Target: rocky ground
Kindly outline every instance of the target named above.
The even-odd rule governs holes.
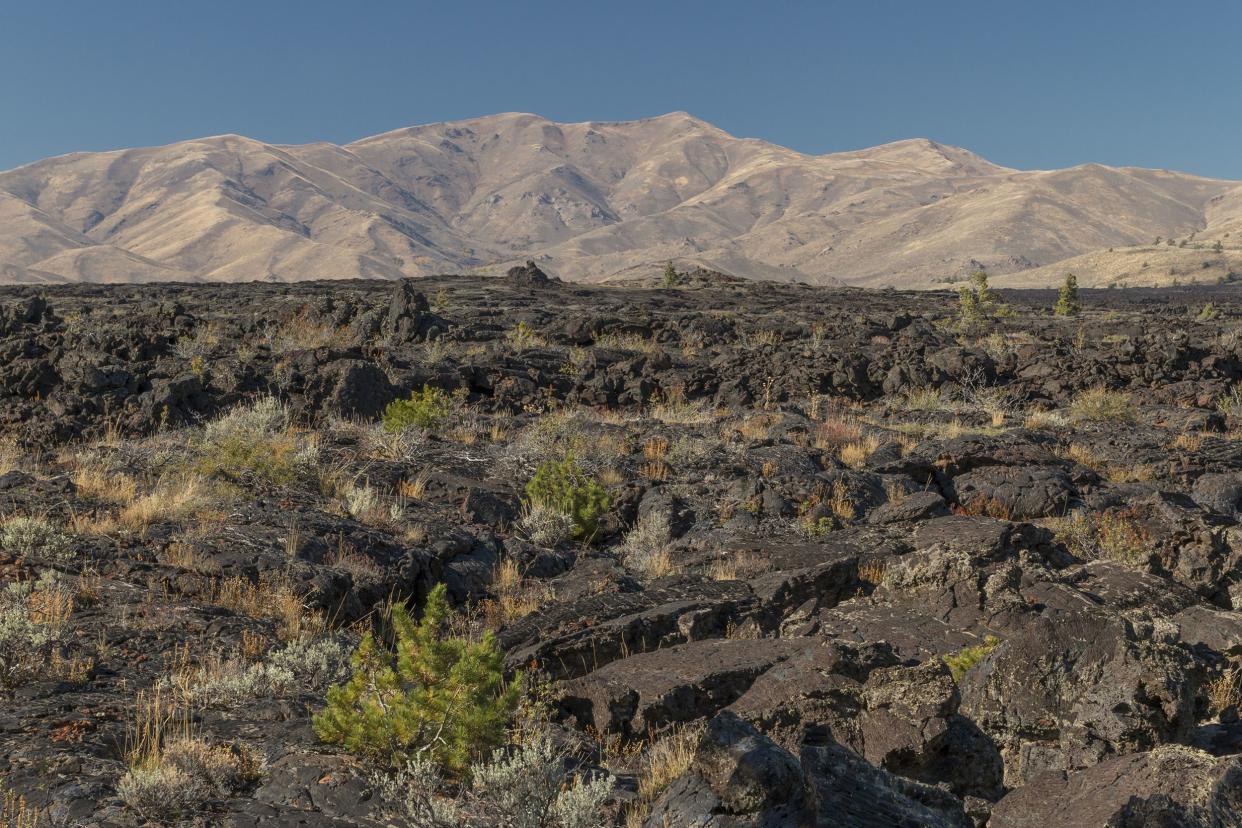
[[[317,737],[310,723],[363,631],[382,625],[389,599],[420,606],[434,585],[448,585],[457,636],[496,632],[510,676],[524,675],[527,713],[578,779],[606,780],[607,796],[583,826],[1230,826],[1242,824],[1242,391],[1242,297],[1228,289],[1084,292],[1081,316],[1052,317],[1050,293],[1005,293],[1009,313],[963,327],[955,295],[822,289],[686,275],[676,286],[579,287],[520,270],[505,278],[444,277],[405,283],[7,288],[0,292],[0,579],[0,823],[18,825],[420,825],[378,768]],[[526,484],[545,461],[569,458],[607,493],[607,509],[588,538],[526,502]],[[425,388],[445,391],[435,422],[394,432],[380,425],[386,406]],[[163,763],[166,787],[140,785],[139,770]],[[168,768],[214,768],[193,780]]]

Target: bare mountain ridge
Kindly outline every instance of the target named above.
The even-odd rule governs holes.
[[[966,150],[920,139],[813,157],[760,140],[736,138],[682,112],[640,121],[557,124],[533,115],[513,113],[397,130],[348,144],[273,145],[230,134],[158,147],[60,156],[0,174],[0,281],[211,281],[393,278],[472,270],[495,272],[530,255],[563,279],[594,281],[650,273],[668,259],[747,277],[868,285],[933,286],[983,266],[1002,282],[1059,280],[1057,264],[1072,259],[1085,285],[1125,279],[1134,284],[1167,281],[1171,271],[1206,280],[1234,269],[1232,239],[1242,237],[1242,184],[1162,171],[1089,165],[1054,171],[1020,171],[998,166]],[[1160,247],[1160,263],[1131,273],[1156,236],[1185,238],[1196,233],[1188,247]]]

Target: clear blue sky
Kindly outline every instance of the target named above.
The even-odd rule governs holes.
[[[1160,3],[1149,0],[870,2],[663,2],[384,0],[212,0],[192,3],[181,0],[0,0],[0,170],[57,153],[155,144],[230,131],[273,142],[345,141],[408,125],[510,111],[530,111],[558,120],[620,120],[685,110],[740,136],[759,137],[811,153],[846,150],[909,137],[928,137],[974,150],[996,162],[1022,168],[1053,168],[1087,162],[1163,167],[1242,180],[1242,3],[1227,0]]]

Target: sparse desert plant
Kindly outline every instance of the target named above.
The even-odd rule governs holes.
[[[399,816],[417,828],[456,828],[467,825],[473,828],[600,828],[605,824],[603,806],[612,789],[613,779],[606,774],[591,778],[567,772],[565,754],[542,732],[513,747],[494,751],[490,760],[472,765],[470,785],[452,795],[434,763],[419,758],[394,773],[381,777],[377,786],[385,800],[399,804]]]
[[[54,572],[48,571],[35,582],[9,582],[0,589],[0,688],[11,688],[43,675],[58,662],[59,649],[67,632],[74,605],[74,590],[57,578]]]
[[[1236,665],[1227,668],[1219,675],[1207,683],[1206,689],[1210,712],[1218,716],[1230,710],[1236,710],[1242,706],[1242,668]]]
[[[438,428],[449,417],[453,410],[453,402],[451,397],[441,389],[425,385],[421,390],[413,393],[408,399],[394,401],[385,408],[382,418],[383,428],[390,432],[400,432],[412,428],[431,430]]]
[[[252,663],[244,659],[208,658],[195,665],[188,664],[188,651],[184,650],[163,684],[178,703],[191,708],[226,707],[265,697],[279,697],[296,692],[323,693],[329,685],[348,677],[351,649],[347,636],[339,634],[329,637],[294,641],[268,654],[263,660]]]
[[[573,537],[577,528],[573,516],[556,508],[540,504],[530,504],[524,509],[519,521],[519,526],[532,543],[549,548],[557,546]]]
[[[1076,421],[1099,422],[1134,422],[1137,418],[1137,412],[1128,394],[1118,391],[1110,390],[1100,385],[1078,393],[1071,402],[1070,411],[1071,418]]]
[[[1023,427],[1030,430],[1057,430],[1065,428],[1069,425],[1069,421],[1061,412],[1036,410],[1027,413],[1023,423]]]
[[[1235,416],[1242,415],[1242,383],[1237,383],[1231,387],[1229,391],[1218,399],[1216,406],[1219,412],[1226,416]]]
[[[524,617],[535,611],[552,596],[551,590],[545,588],[533,589],[522,572],[517,562],[510,558],[502,562],[493,573],[491,590],[495,598],[484,603],[488,625],[495,629]]]
[[[900,406],[904,411],[938,411],[946,409],[950,404],[944,398],[942,389],[931,387],[908,390],[901,399]]]
[[[283,485],[314,472],[318,463],[318,445],[313,435],[301,435],[293,433],[287,408],[276,398],[268,396],[237,407],[207,425],[200,441],[200,457],[196,469],[202,474],[243,481],[264,481],[276,485]]]
[[[546,339],[535,331],[533,327],[524,321],[519,321],[516,326],[506,332],[505,338],[510,347],[517,351],[544,347],[548,344]]]
[[[325,347],[339,349],[347,348],[354,342],[348,327],[337,326],[332,320],[319,318],[308,309],[304,308],[280,324],[268,330],[264,335],[273,354],[283,354],[295,351],[312,350]]]
[[[1002,642],[994,636],[988,635],[981,644],[964,648],[953,654],[943,656],[942,660],[949,668],[955,682],[960,681],[969,670],[989,655]]]
[[[1201,434],[1197,433],[1184,433],[1179,435],[1169,444],[1172,449],[1193,453],[1201,450],[1203,445],[1203,438]]]
[[[673,389],[654,400],[651,409],[651,416],[662,423],[674,425],[692,425],[712,422],[715,418],[715,413],[706,401],[701,400],[693,401],[687,400],[681,389]]]
[[[276,622],[278,631],[282,640],[293,641],[318,634],[323,631],[324,621],[320,615],[308,609],[305,596],[284,576],[265,576],[256,581],[236,576],[218,581],[210,597],[212,602],[249,617],[270,619]]]
[[[30,804],[25,797],[10,790],[0,781],[0,828],[44,828],[55,824],[49,818],[47,810]]]
[[[627,567],[649,578],[657,578],[670,574],[672,566],[668,547],[671,539],[670,519],[665,511],[654,508],[640,517],[624,538],[621,549],[622,560]]]
[[[870,435],[857,442],[851,442],[841,447],[840,454],[841,463],[850,468],[860,469],[865,465],[867,458],[880,447],[880,439],[874,435]]]
[[[449,611],[446,587],[440,583],[430,592],[421,620],[415,623],[402,603],[392,604],[391,617],[396,652],[387,652],[369,632],[352,657],[353,674],[349,681],[328,690],[326,708],[313,717],[314,730],[324,741],[341,744],[346,750],[388,767],[399,767],[415,757],[429,758],[451,775],[465,774],[471,762],[499,745],[519,698],[520,680],[505,684],[502,653],[490,631],[477,643],[442,633]]]
[[[71,554],[70,538],[43,518],[23,516],[7,518],[0,527],[0,548],[22,557],[32,556],[56,560],[64,558]]]
[[[525,487],[525,493],[531,508],[542,506],[572,516],[577,536],[589,539],[596,533],[599,521],[610,506],[610,496],[596,480],[585,473],[576,461],[573,454],[566,454],[562,460],[550,460],[543,463]]]
[[[162,822],[183,819],[192,815],[210,800],[244,791],[260,781],[265,775],[265,762],[257,752],[242,743],[230,745],[212,745],[200,739],[186,738],[169,742],[145,762],[131,767],[118,784],[117,793],[128,808],[143,817]]]
[[[602,805],[612,789],[612,780],[607,774],[590,779],[580,776],[567,778],[564,755],[545,734],[539,733],[511,751],[495,750],[490,762],[477,764],[471,769],[473,797],[489,814],[492,824],[515,828],[596,828],[603,824]]]
[[[1152,553],[1151,536],[1142,523],[1142,514],[1136,507],[1121,509],[1113,509],[1092,513],[1076,512],[1056,522],[1056,535],[1075,556],[1085,559],[1104,559],[1134,567],[1142,567]]]

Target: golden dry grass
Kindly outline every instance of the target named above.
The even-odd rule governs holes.
[[[868,457],[880,446],[881,442],[879,438],[873,435],[869,435],[856,442],[851,442],[841,447],[839,456],[842,464],[850,468],[858,469],[864,466]]]
[[[644,822],[657,798],[673,782],[692,766],[698,744],[702,735],[702,726],[684,725],[675,727],[666,734],[650,741],[641,758],[639,767],[637,800],[630,805],[625,814],[625,828],[639,828]]]
[[[232,577],[218,581],[210,597],[210,603],[228,608],[241,615],[275,621],[279,637],[285,641],[299,640],[319,634],[325,627],[324,619],[307,608],[304,597],[288,581],[279,578],[263,579],[256,583],[239,577]]]

